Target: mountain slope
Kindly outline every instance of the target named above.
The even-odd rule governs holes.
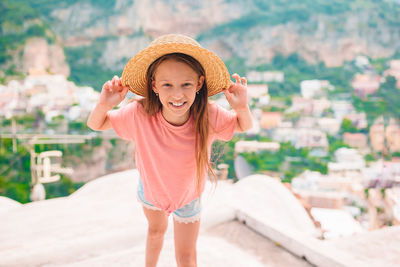
[[[323,62],[328,66],[340,66],[346,61],[352,60],[356,55],[363,54],[373,58],[390,57],[400,51],[400,1],[386,1],[358,0],[351,1],[337,0],[328,2],[321,0],[292,1],[230,0],[211,1],[145,0],[140,1],[126,0],[110,1],[76,0],[72,1],[58,0],[50,2],[42,0],[32,2],[25,0],[16,2],[3,1],[1,5],[2,19],[2,42],[7,44],[0,52],[0,63],[7,67],[6,74],[23,70],[21,53],[15,53],[30,36],[39,36],[64,47],[67,61],[71,68],[71,77],[75,82],[94,85],[98,88],[107,76],[120,73],[129,58],[142,49],[154,38],[164,33],[177,32],[187,34],[199,40],[201,44],[217,53],[229,66],[231,61],[239,62],[246,68],[253,68],[269,62],[278,54],[286,56],[295,53],[310,63]],[[15,41],[10,45],[10,39],[17,34],[26,36]],[[20,58],[11,61],[11,57]]]

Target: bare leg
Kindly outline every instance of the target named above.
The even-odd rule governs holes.
[[[197,258],[196,247],[200,224],[200,220],[193,223],[188,223],[188,224],[177,222],[174,217],[174,235],[175,251],[175,255],[178,267],[184,267],[191,266],[197,267]]]
[[[146,250],[145,267],[155,267],[157,264],[162,247],[163,246],[164,236],[168,226],[168,217],[164,211],[154,210],[149,209],[143,206],[143,210],[148,221],[148,231],[146,245]]]

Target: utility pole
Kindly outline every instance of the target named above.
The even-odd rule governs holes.
[[[91,140],[97,136],[92,134],[84,135],[56,134],[57,135],[22,133],[16,133],[16,125],[14,121],[12,133],[0,133],[0,138],[4,138],[13,139],[13,151],[17,152],[17,139],[21,140],[22,145],[26,146],[30,153],[31,158],[30,161],[31,181],[32,185],[31,190],[31,200],[36,201],[45,199],[45,190],[43,184],[57,181],[61,178],[59,174],[72,174],[73,170],[70,168],[65,168],[61,167],[61,163],[56,163],[52,162],[52,159],[58,159],[60,162],[62,158],[62,152],[55,150],[38,153],[35,152],[35,144],[75,144],[84,143],[88,140]],[[115,134],[102,134],[100,138],[107,139],[117,138]]]
[[[13,148],[13,152],[15,153],[17,152],[16,137],[16,125],[15,118],[13,117],[11,118],[12,128],[12,132],[13,136],[12,140]]]
[[[45,190],[43,184],[48,183],[55,182],[61,179],[59,174],[73,174],[73,168],[63,168],[60,163],[52,163],[51,159],[57,159],[61,160],[62,156],[62,151],[56,150],[47,151],[39,153],[36,153],[34,148],[36,144],[49,144],[82,143],[86,141],[83,139],[66,139],[62,140],[56,138],[47,140],[39,140],[35,137],[29,141],[30,148],[31,162],[31,177],[32,183],[31,194],[30,196],[32,201],[37,201],[44,200],[46,195]]]
[[[389,152],[390,154],[389,149],[387,142],[386,133],[386,129],[389,123],[389,119],[387,115],[383,115],[383,136],[382,153],[382,160],[383,164],[385,160],[385,154],[386,156]]]

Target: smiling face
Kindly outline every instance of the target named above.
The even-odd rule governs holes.
[[[155,72],[154,79],[152,82],[152,88],[155,93],[158,93],[160,101],[162,104],[162,115],[168,122],[174,125],[182,125],[189,119],[190,113],[190,108],[194,102],[196,97],[196,92],[201,89],[204,81],[204,76],[200,76],[190,67],[186,64],[172,59],[169,59],[162,62],[157,68]]]

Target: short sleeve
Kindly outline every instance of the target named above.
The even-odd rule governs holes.
[[[118,136],[123,139],[128,140],[134,140],[135,132],[135,117],[137,114],[137,110],[138,102],[134,101],[125,106],[115,110],[108,111],[107,114],[110,120],[112,127]]]
[[[232,138],[236,127],[237,119],[237,115],[233,112],[227,110],[221,107],[215,103],[209,103],[209,120],[212,134],[214,135],[214,139],[218,139],[228,141]]]

